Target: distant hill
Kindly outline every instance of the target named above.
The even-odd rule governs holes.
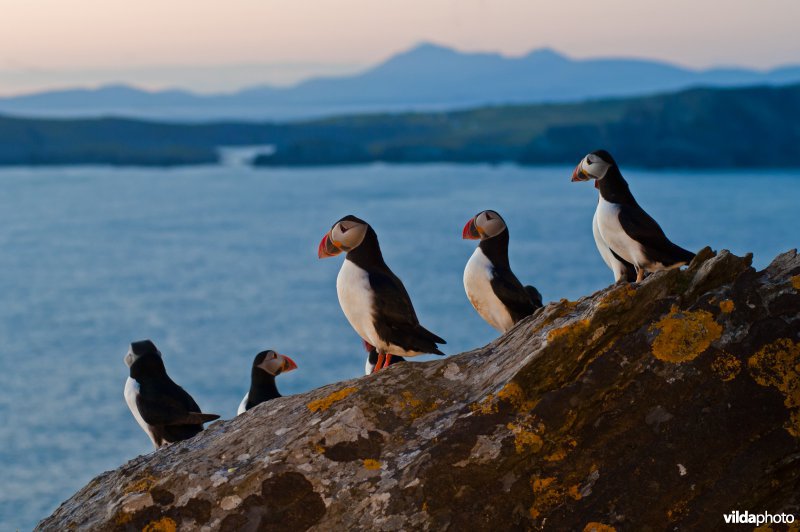
[[[165,123],[126,119],[25,119],[0,116],[0,165],[89,164],[135,165],[173,165],[217,163],[221,146],[273,145],[272,155],[260,155],[254,163],[264,166],[298,166],[364,163],[378,161],[398,163],[441,162],[474,162],[534,164],[573,163],[587,152],[602,147],[611,150],[625,166],[719,168],[748,167],[796,167],[800,140],[800,84],[781,87],[755,87],[731,89],[692,89],[654,96],[598,100],[578,103],[490,106],[465,111],[356,115],[287,123],[219,122],[196,124]]]
[[[275,119],[282,120],[370,112],[412,110],[449,110],[486,105],[578,101],[589,99],[642,95],[678,90],[694,86],[729,87],[761,84],[776,85],[800,82],[800,66],[791,66],[763,72],[738,68],[721,68],[693,70],[657,61],[626,59],[597,59],[575,60],[549,49],[540,49],[521,57],[507,57],[493,53],[466,53],[425,42],[357,75],[312,79],[289,88],[255,87],[229,94],[203,95],[178,90],[151,92],[118,85],[92,89],[74,89],[0,98],[0,112],[18,115],[88,117],[113,115],[129,117],[192,120],[224,119],[253,120]]]

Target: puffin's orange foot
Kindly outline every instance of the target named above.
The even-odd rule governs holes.
[[[378,372],[383,366],[385,356],[384,354],[379,352],[377,361],[373,369],[372,373]]]
[[[385,359],[383,366],[383,368],[387,368],[390,365],[393,354],[386,354]]]

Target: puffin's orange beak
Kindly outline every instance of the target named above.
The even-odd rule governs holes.
[[[580,162],[573,171],[571,179],[572,182],[582,181],[586,181],[590,179],[590,178],[583,169]]]
[[[322,259],[323,258],[332,257],[338,255],[342,250],[333,243],[330,238],[329,234],[326,234],[322,239],[319,245],[318,250],[318,258]]]
[[[475,226],[474,218],[471,218],[466,224],[463,229],[462,234],[462,239],[472,239],[470,240],[480,239],[481,237],[480,233],[476,225]]]
[[[286,372],[294,370],[298,367],[296,363],[289,357],[285,355],[280,355],[283,357],[284,361],[282,368],[282,372]]]

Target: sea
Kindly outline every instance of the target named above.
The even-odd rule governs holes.
[[[510,165],[370,165],[296,169],[252,168],[234,157],[219,165],[175,168],[54,167],[0,168],[0,530],[28,530],[94,477],[152,449],[150,441],[135,422],[122,397],[127,370],[122,360],[131,341],[149,338],[161,349],[169,375],[193,395],[204,411],[231,418],[248,386],[252,358],[268,347],[293,357],[300,369],[277,378],[284,396],[363,374],[366,353],[339,308],[334,283],[343,258],[317,259],[317,247],[325,232],[343,215],[354,214],[368,221],[376,231],[387,263],[404,282],[423,325],[447,340],[444,350],[449,356],[487,344],[498,334],[473,311],[463,290],[462,274],[476,242],[461,240],[462,226],[478,211],[491,208],[502,214],[510,229],[510,261],[521,281],[537,286],[546,301],[581,298],[611,284],[614,279],[595,248],[591,225],[598,194],[590,183],[570,183],[571,166],[521,167]],[[754,266],[764,268],[775,255],[800,245],[800,170],[648,171],[622,168],[635,196],[674,242],[694,251],[706,246],[739,254],[754,253]]]

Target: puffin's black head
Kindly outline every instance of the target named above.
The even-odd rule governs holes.
[[[160,352],[152,341],[148,339],[131,343],[129,350],[124,359],[125,364],[130,368],[134,363],[141,359],[156,359],[161,360],[162,356]]]
[[[596,179],[595,186],[597,188],[597,182],[605,177],[608,171],[613,168],[617,168],[617,165],[610,153],[605,150],[597,150],[586,155],[573,171],[571,181],[586,181],[592,179]]]
[[[342,252],[348,252],[359,246],[363,241],[369,229],[369,225],[364,221],[352,215],[347,215],[334,224],[329,232],[325,234],[318,248],[318,256],[320,259],[334,256]]]
[[[501,216],[495,210],[486,210],[479,213],[469,220],[463,228],[462,235],[462,239],[476,239],[485,240],[497,236],[508,228]]]
[[[297,369],[296,363],[289,357],[278,353],[272,350],[266,350],[257,354],[252,365],[253,369],[257,368],[273,376],[276,376],[283,372],[287,372]]]

